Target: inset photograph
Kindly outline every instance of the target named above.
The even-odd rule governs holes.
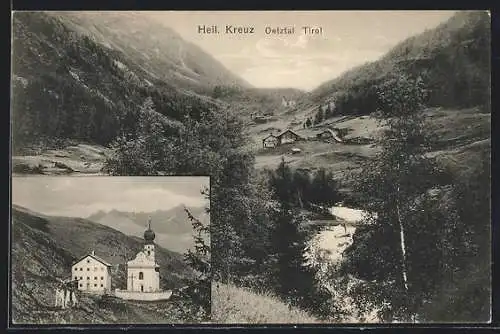
[[[29,176],[12,178],[11,260],[10,265],[11,320],[13,324],[111,324],[200,323],[210,319],[210,274],[209,195],[210,177],[104,177],[98,176],[76,177],[51,177]]]

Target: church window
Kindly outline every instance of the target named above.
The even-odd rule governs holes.
[[[144,286],[142,284],[141,286],[141,292],[145,291],[144,290]]]
[[[83,277],[80,277],[80,279],[83,279]]]
[[[87,263],[90,263],[90,260],[87,260]]]
[[[78,285],[81,287],[83,287],[83,284]]]
[[[148,256],[152,254],[151,253],[148,249],[148,253],[147,251],[148,255]]]
[[[74,280],[77,280],[78,279],[77,276],[74,276]]]
[[[97,287],[97,284],[94,284],[94,287]]]
[[[91,278],[87,276],[87,280],[89,280]]]
[[[101,284],[100,287],[103,287],[103,284]]]
[[[141,280],[144,278],[143,275],[144,277],[143,272],[139,272],[139,279]]]
[[[75,271],[77,271],[79,269],[75,267]]]
[[[97,280],[97,277],[94,277],[94,280]]]
[[[103,280],[104,278],[102,275],[100,279]]]
[[[91,270],[89,269],[91,268],[87,268],[87,271]]]

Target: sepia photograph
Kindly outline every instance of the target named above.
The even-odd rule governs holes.
[[[12,140],[11,313],[13,323],[130,323],[291,324],[490,323],[492,290],[491,253],[491,19],[489,11],[444,10],[321,11],[12,11],[11,136]],[[79,274],[92,267],[103,268],[103,276]],[[135,267],[134,260],[149,262],[148,272]],[[151,251],[155,260],[147,260]]]
[[[210,244],[209,233],[209,177],[58,177],[19,176],[12,179],[11,291],[12,323],[17,324],[118,324],[199,323],[210,318],[210,282],[200,279],[209,271],[210,255],[202,249]],[[204,296],[203,300],[195,299]]]

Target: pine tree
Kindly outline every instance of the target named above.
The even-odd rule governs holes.
[[[188,297],[189,312],[186,313],[191,317],[195,316],[195,320],[209,321],[211,312],[211,285],[212,281],[211,268],[210,230],[210,226],[202,223],[199,219],[193,216],[189,210],[185,207],[185,211],[193,227],[194,249],[190,249],[184,255],[184,259],[189,266],[195,271],[196,277],[193,281],[189,282]],[[209,191],[205,188],[202,192],[208,200],[209,197]],[[210,209],[207,207],[205,212],[209,213]],[[184,319],[187,320],[194,320],[192,319]]]

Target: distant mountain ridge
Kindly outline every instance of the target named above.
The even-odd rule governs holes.
[[[88,220],[116,229],[130,236],[142,238],[142,236],[147,227],[149,216],[152,221],[151,226],[156,235],[155,243],[165,248],[176,252],[183,253],[194,246],[193,231],[192,226],[185,211],[183,205],[179,205],[169,210],[159,210],[152,212],[124,212],[116,210],[111,210],[107,212],[101,210],[87,217]],[[209,224],[209,216],[205,211],[205,207],[188,207],[191,214],[205,224]]]
[[[126,212],[115,210],[111,210],[107,212],[101,210],[87,217],[88,220],[99,222],[110,219],[121,218],[136,225],[141,231],[145,230],[147,226],[149,217],[151,217],[153,230],[158,233],[175,234],[179,234],[192,233],[192,229],[190,221],[189,221],[183,205],[178,205],[171,209],[167,210],[157,210],[153,212]],[[203,222],[208,223],[208,216],[205,212],[205,207],[188,207],[188,209],[192,214]]]

